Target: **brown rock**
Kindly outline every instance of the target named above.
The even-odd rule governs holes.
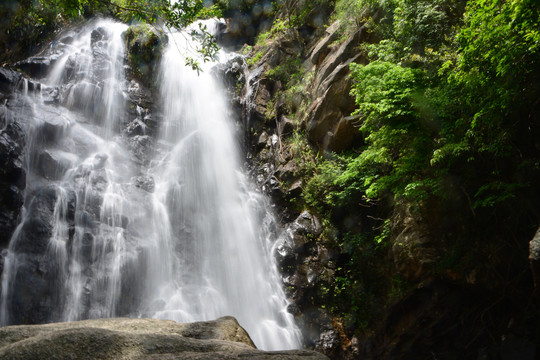
[[[358,125],[359,116],[348,116],[342,118],[338,123],[335,129],[332,137],[329,142],[328,147],[330,149],[333,151],[338,152],[345,150],[352,144],[361,138],[361,134],[359,130],[359,123]]]
[[[325,36],[315,44],[314,48],[310,51],[309,58],[312,64],[320,65],[324,59],[330,51],[329,46],[338,38],[338,34],[337,30],[339,29],[340,21],[336,21],[330,26],[325,30]]]
[[[311,87],[311,95],[314,100],[307,112],[307,130],[309,138],[324,150],[328,149],[336,151],[346,150],[355,140],[350,114],[355,110],[354,98],[350,95],[351,85],[349,66],[352,62],[358,62],[362,60],[363,53],[359,51],[358,46],[361,42],[369,41],[370,35],[363,27],[336,47],[332,43],[335,36],[335,29],[330,29],[327,36],[319,41],[312,50],[310,61],[315,65],[315,77]]]

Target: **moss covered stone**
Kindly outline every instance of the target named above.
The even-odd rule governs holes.
[[[168,40],[166,35],[161,31],[149,25],[143,24],[131,26],[125,31],[124,36],[128,58],[130,64],[134,75],[146,85],[152,87],[152,78],[151,74],[155,71],[162,55],[163,50]]]

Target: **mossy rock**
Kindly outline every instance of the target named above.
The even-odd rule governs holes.
[[[153,88],[152,78],[156,78],[151,76],[157,68],[163,52],[163,50],[168,41],[167,37],[164,33],[149,25],[143,24],[139,25],[130,26],[123,34],[126,44],[126,48],[129,62],[135,76],[144,84]]]

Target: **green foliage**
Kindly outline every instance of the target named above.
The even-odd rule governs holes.
[[[538,69],[540,16],[540,11],[533,1],[522,0],[509,2],[491,1],[469,1],[466,17],[466,25],[461,31],[457,39],[460,46],[460,56],[449,74],[449,86],[463,92],[460,112],[454,115],[461,118],[460,124],[467,127],[465,134],[471,144],[477,151],[490,153],[496,157],[512,152],[512,134],[520,128],[511,115],[517,107],[532,99],[528,98],[535,90],[534,79],[538,79],[539,73]]]
[[[368,231],[359,234],[347,233],[342,236],[339,242],[340,252],[349,259],[336,268],[335,279],[331,292],[331,297],[334,312],[339,314],[351,322],[350,326],[358,330],[367,328],[375,317],[375,310],[378,306],[385,290],[384,267],[379,261],[384,258],[384,254],[387,250],[383,243],[377,243],[376,230],[372,232]]]
[[[278,65],[268,70],[266,74],[267,77],[275,81],[280,81],[286,86],[291,82],[297,82],[301,78],[302,74],[301,72],[296,72],[301,66],[301,58],[290,58],[285,60],[282,64]]]
[[[377,234],[374,238],[374,239],[377,244],[381,244],[388,241],[390,237],[391,233],[391,226],[390,219],[386,219],[379,234]]]
[[[426,51],[426,48],[433,49],[437,49],[447,42],[453,34],[454,28],[460,21],[465,1],[433,0],[398,0],[394,12],[394,37],[402,46],[410,52],[422,54]]]
[[[366,65],[352,64],[351,68],[353,85],[351,93],[355,98],[360,132],[364,142],[345,153],[315,157],[306,180],[302,195],[307,205],[329,220],[338,209],[358,209],[359,202],[364,206],[381,203],[386,199],[403,201],[418,210],[440,206],[456,207],[441,214],[457,217],[454,222],[439,221],[433,228],[447,241],[448,251],[430,271],[443,276],[477,266],[479,255],[471,255],[471,243],[484,250],[487,245],[508,249],[497,237],[515,238],[515,227],[494,226],[492,231],[486,230],[493,222],[521,224],[528,219],[535,219],[539,208],[529,198],[538,198],[537,184],[540,180],[538,140],[533,140],[537,131],[540,88],[540,9],[534,0],[471,0],[467,1],[428,0],[361,1],[341,0],[336,2],[336,17],[353,31],[362,24],[370,26],[381,40],[377,44],[363,44],[371,62]],[[338,234],[341,253],[349,259],[339,265],[334,286],[328,288],[334,311],[357,315],[354,321],[357,329],[369,324],[378,301],[398,301],[411,289],[405,279],[385,273],[383,260],[392,237],[390,221],[383,216],[383,220],[371,229],[360,226],[362,233]]]
[[[197,20],[221,16],[218,6],[205,7],[203,0],[180,0],[173,2],[166,0],[156,0],[152,1],[142,0],[119,0],[126,1],[126,5],[116,5],[119,11],[118,16],[126,22],[136,21],[150,24],[163,23],[166,27],[180,29],[184,29]],[[215,36],[209,33],[205,24],[199,22],[198,29],[191,30],[190,35],[193,39],[197,40],[199,45],[196,50],[198,57],[205,62],[215,59],[217,53],[219,49],[216,42]],[[198,60],[191,56],[186,56],[186,64],[199,73],[201,70]]]
[[[253,47],[251,45],[247,45],[247,43],[240,51],[241,54],[243,55],[247,55],[252,51]]]
[[[345,172],[340,176],[338,182],[346,187],[351,185],[355,191],[364,188],[367,197],[377,199],[389,191],[396,195],[416,199],[426,198],[430,192],[435,190],[433,183],[424,178],[424,170],[427,164],[426,157],[431,146],[430,131],[426,124],[430,119],[424,119],[418,114],[416,103],[422,100],[423,96],[418,72],[410,68],[405,68],[389,62],[374,61],[365,66],[356,64],[351,64],[352,76],[354,83],[351,93],[355,97],[358,108],[355,113],[361,115],[363,121],[360,129],[365,139],[366,145],[358,155],[350,161]]]
[[[369,132],[378,131],[384,126],[384,122],[391,122],[403,124],[401,127],[407,127],[411,119],[414,115],[414,110],[412,106],[412,97],[415,91],[417,81],[417,77],[413,69],[401,67],[392,63],[375,61],[367,65],[352,64],[351,68],[355,84],[350,94],[354,95],[359,109],[354,112],[357,114],[362,114],[365,120],[361,128],[362,132]]]
[[[514,139],[517,133],[523,130],[519,121],[511,115],[516,112],[516,105],[534,101],[529,94],[539,91],[530,78],[538,79],[539,10],[528,0],[506,2],[496,1],[469,1],[464,23],[461,16],[464,8],[464,1],[423,1],[398,0],[391,2],[346,2],[354,9],[384,9],[392,20],[384,37],[378,44],[364,45],[373,61],[367,65],[350,65],[354,84],[351,93],[355,97],[358,108],[355,113],[361,117],[361,131],[366,145],[349,155],[343,172],[333,182],[336,188],[335,199],[345,198],[362,192],[369,198],[377,200],[388,194],[409,199],[426,200],[434,196],[441,196],[441,185],[446,173],[457,164],[469,163],[474,166],[476,159],[481,158],[495,166],[498,161],[517,153]],[[499,202],[511,199],[528,183],[504,178],[504,174],[497,172],[493,179],[473,190],[474,206],[493,206]],[[336,10],[343,6],[345,1],[337,3]],[[475,170],[471,168],[470,176],[475,176]]]
[[[385,24],[386,20],[375,22],[373,18],[375,14],[380,17],[384,17],[384,15],[390,12],[389,10],[393,8],[393,0],[337,0],[335,6],[335,10],[331,20],[335,21],[339,21],[341,30],[345,36],[355,31],[363,25],[367,25],[373,30],[381,31],[381,25]]]
[[[13,56],[28,56],[32,51],[31,47],[40,46],[40,42],[46,40],[48,35],[61,25],[71,21],[75,21],[83,17],[98,15],[112,16],[127,22],[139,22],[153,24],[162,23],[171,28],[184,28],[198,19],[213,17],[221,15],[216,5],[209,8],[205,6],[202,0],[182,0],[172,3],[167,0],[22,0],[14,6],[7,4],[0,5],[0,14],[7,20],[0,23],[0,47],[3,54],[2,58],[6,60]],[[218,50],[214,38],[202,24],[197,31],[191,34],[200,41],[199,55],[205,61],[212,59]],[[193,68],[198,68],[197,61],[193,60]],[[18,55],[10,55],[18,52],[22,53]]]
[[[528,150],[523,147],[523,135],[527,136],[529,123],[525,119],[529,117],[539,92],[537,84],[540,77],[538,62],[540,51],[540,11],[534,1],[524,0],[505,2],[492,0],[488,1],[468,1],[464,24],[456,39],[459,49],[459,56],[444,63],[439,73],[446,77],[446,84],[442,90],[450,100],[446,102],[439,144],[433,153],[432,162],[449,166],[465,158],[473,167],[479,160],[483,164],[471,174],[483,177],[483,183],[473,190],[474,207],[493,207],[516,197],[518,193],[531,186],[530,180],[519,175],[538,173],[526,158]],[[515,164],[501,172],[499,163],[511,161]]]
[[[302,195],[307,205],[317,209],[318,212],[322,214],[328,214],[331,209],[336,205],[336,195],[337,191],[336,180],[341,173],[343,164],[340,163],[339,158],[329,159],[323,159],[319,157],[316,160],[312,173],[303,190],[303,194]]]
[[[279,92],[275,97],[279,99],[281,103],[285,105],[287,112],[291,117],[296,118],[296,114],[299,110],[304,111],[303,107],[307,102],[309,98],[309,94],[307,88],[312,80],[313,72],[307,73],[303,70],[300,58],[288,58],[282,62],[282,63],[267,71],[266,76],[273,81],[280,82],[284,90]]]
[[[286,20],[292,27],[304,27],[302,26],[318,27],[322,26],[324,22],[325,13],[330,10],[335,0],[327,1],[329,0],[279,0],[274,2],[274,7],[277,13],[275,17]]]
[[[268,31],[261,33],[257,36],[256,44],[260,47],[264,47],[268,42],[276,37],[280,34],[286,32],[289,27],[289,21],[285,19],[278,18],[274,20],[272,27]]]
[[[262,51],[258,51],[255,55],[248,58],[247,63],[250,66],[252,66],[258,63],[264,55],[264,52]]]
[[[294,131],[291,137],[287,139],[288,147],[292,157],[298,166],[298,172],[294,175],[301,176],[311,176],[314,170],[316,165],[315,156],[312,149],[306,139],[306,135],[302,132]]]
[[[470,273],[488,253],[502,263],[501,274],[508,271],[504,249],[520,260],[527,254],[527,243],[537,226],[540,173],[540,149],[538,140],[540,84],[540,7],[532,0],[418,0],[369,1],[337,0],[334,18],[341,20],[346,34],[365,24],[376,33],[377,43],[362,45],[371,62],[366,65],[352,64],[352,94],[355,98],[361,142],[341,154],[302,153],[303,201],[336,229],[333,235],[342,257],[335,270],[335,280],[325,288],[325,295],[330,301],[327,308],[352,322],[357,330],[371,324],[382,304],[401,300],[412,289],[406,279],[391,273],[385,262],[392,239],[392,229],[388,212],[373,210],[398,201],[434,222],[426,225],[444,248],[439,262],[425,266],[434,275],[455,279]],[[340,224],[348,212],[355,213],[358,224]],[[527,264],[520,263],[522,273],[527,273]]]
[[[155,70],[162,51],[166,43],[166,39],[163,32],[158,31],[151,26],[146,24],[137,24],[129,27],[123,35],[125,41],[130,64],[135,76],[144,83],[149,86],[155,86],[152,83],[152,75]]]
[[[283,101],[289,113],[294,119],[300,120],[306,111],[306,108],[309,102],[309,93],[308,88],[311,84],[315,72],[305,72],[302,70],[291,75],[286,89],[283,94]]]
[[[509,183],[498,180],[480,186],[474,196],[476,200],[473,205],[475,208],[480,207],[492,207],[507,200],[515,198],[516,194],[519,190],[530,186],[530,183]]]

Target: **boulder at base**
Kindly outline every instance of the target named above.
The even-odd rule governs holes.
[[[321,360],[329,358],[316,352],[302,350],[284,351],[261,351],[256,349],[248,334],[233,317],[223,317],[213,321],[182,324],[170,320],[120,318],[87,320],[75,322],[38,325],[22,325],[0,328],[0,359],[240,359]]]

